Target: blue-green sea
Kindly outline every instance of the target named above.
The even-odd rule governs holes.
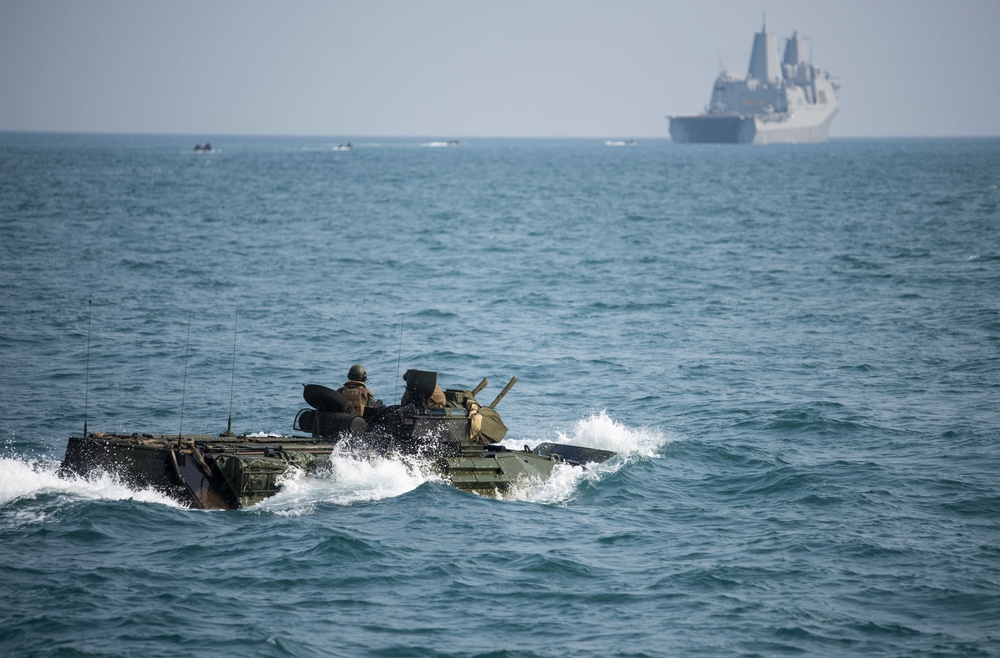
[[[493,658],[587,656],[1000,656],[1000,139],[841,139],[810,146],[680,146],[662,138],[613,147],[600,140],[363,138],[210,136],[214,152],[194,153],[207,136],[6,134],[0,136],[0,650],[3,656],[343,656]],[[68,436],[90,431],[190,433],[237,432],[291,433],[304,383],[340,387],[353,363],[365,365],[376,398],[397,402],[404,369],[436,370],[443,386],[469,388],[488,377],[487,401],[513,376],[519,380],[499,406],[513,447],[556,441],[615,450],[615,459],[587,470],[561,465],[554,478],[494,499],[459,491],[415,463],[336,456],[324,476],[291,476],[279,495],[247,510],[192,511],[156,491],[125,485],[111,472],[71,478],[57,474]]]

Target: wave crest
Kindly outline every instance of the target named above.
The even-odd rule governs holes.
[[[555,442],[614,451],[627,460],[655,457],[658,451],[662,446],[677,439],[671,434],[647,427],[631,428],[613,419],[604,409],[600,412],[587,418],[577,421],[571,434],[567,435],[559,432]]]
[[[319,504],[349,505],[397,497],[415,489],[426,481],[441,480],[429,468],[429,464],[421,460],[398,457],[383,457],[353,454],[339,447],[331,454],[328,466],[308,475],[298,470],[291,471],[283,477],[281,490],[274,496],[265,500],[251,508],[289,516],[294,516],[312,513]]]
[[[617,452],[617,456],[605,462],[584,467],[561,464],[556,466],[551,477],[544,481],[531,481],[519,483],[504,497],[529,502],[556,504],[568,502],[575,497],[584,483],[595,484],[604,478],[619,471],[622,467],[637,460],[655,457],[660,447],[677,437],[647,427],[631,428],[613,419],[604,409],[599,412],[577,422],[569,435],[557,431],[556,443],[595,448]],[[529,447],[533,448],[549,439],[523,442]]]
[[[59,463],[0,457],[0,509],[16,501],[54,495],[86,500],[134,500],[178,507],[183,507],[179,502],[152,488],[136,488],[124,483],[111,473],[97,472],[84,476],[59,474]]]

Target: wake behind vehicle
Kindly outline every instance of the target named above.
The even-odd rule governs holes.
[[[113,472],[131,485],[156,488],[191,507],[201,509],[236,509],[254,505],[279,492],[282,480],[293,468],[312,474],[329,462],[330,455],[338,449],[362,455],[423,457],[452,487],[489,495],[503,494],[517,483],[528,479],[545,480],[559,463],[582,465],[602,462],[614,456],[615,452],[562,444],[544,443],[532,449],[511,449],[499,444],[508,432],[495,408],[516,381],[514,377],[490,405],[481,406],[475,396],[488,384],[486,378],[474,390],[446,389],[444,407],[428,407],[427,402],[437,385],[437,372],[408,370],[404,404],[387,406],[377,403],[366,407],[362,415],[346,413],[347,399],[338,391],[319,385],[305,385],[302,396],[311,407],[298,411],[292,428],[303,433],[290,436],[256,435],[167,435],[85,432],[83,436],[69,437],[62,471],[82,475],[98,471]]]

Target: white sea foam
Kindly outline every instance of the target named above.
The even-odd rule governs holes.
[[[252,507],[280,514],[295,515],[311,513],[317,504],[324,503],[347,505],[395,497],[411,491],[427,481],[441,479],[427,468],[427,464],[419,460],[361,455],[335,450],[330,459],[329,467],[309,476],[298,470],[289,472],[282,481],[282,487],[278,494]]]
[[[587,479],[600,480],[600,475],[598,471],[593,470],[594,466],[587,468],[565,464],[557,464],[554,468],[551,476],[544,480],[530,479],[518,481],[501,497],[505,499],[547,504],[557,504],[564,503],[572,499],[579,490],[581,483]]]
[[[122,483],[119,479],[108,473],[94,473],[87,476],[63,475],[58,474],[59,463],[51,462],[30,461],[16,458],[0,458],[0,508],[16,500],[31,499],[46,495],[61,495],[76,499],[97,500],[133,500],[182,507],[177,501],[151,488],[134,488]]]
[[[543,438],[535,440],[521,441],[509,447],[521,447],[522,443],[532,447],[544,442],[552,442],[614,451],[620,456],[629,460],[637,458],[652,458],[661,446],[677,438],[658,430],[645,427],[631,428],[615,420],[603,410],[598,413],[576,422],[572,431],[568,435],[558,430],[556,438]]]
[[[581,484],[586,481],[597,482],[631,462],[654,457],[661,446],[674,440],[677,437],[645,427],[630,428],[614,420],[603,410],[596,414],[577,421],[570,435],[558,431],[556,438],[522,441],[507,446],[514,449],[526,446],[533,448],[542,443],[550,442],[615,451],[617,456],[605,462],[590,464],[585,467],[562,464],[556,466],[551,477],[543,481],[528,481],[519,483],[504,497],[519,500],[543,503],[562,503],[571,499],[579,490]]]

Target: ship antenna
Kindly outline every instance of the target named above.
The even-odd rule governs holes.
[[[403,321],[405,316],[401,316],[400,325],[400,333],[399,348],[397,362],[397,368],[395,380],[394,395],[394,399],[398,398],[397,397],[398,389],[399,373],[401,358],[401,351],[403,335]]]
[[[90,355],[91,333],[92,300],[88,300],[88,322],[87,347],[85,377],[85,418],[83,434],[85,439],[88,434],[88,415],[89,393],[89,363]]]
[[[186,387],[186,379],[187,365],[190,342],[191,314],[189,310],[189,317],[184,365],[182,384],[182,396],[180,412],[180,421],[178,437],[178,445],[180,445],[182,438],[182,430],[184,407]]]
[[[229,414],[226,433],[227,436],[232,436],[231,428],[233,400],[234,394],[235,374],[236,354],[238,323],[239,301],[237,298],[236,311],[236,315],[234,325],[234,337],[233,360],[232,369],[231,392]]]

